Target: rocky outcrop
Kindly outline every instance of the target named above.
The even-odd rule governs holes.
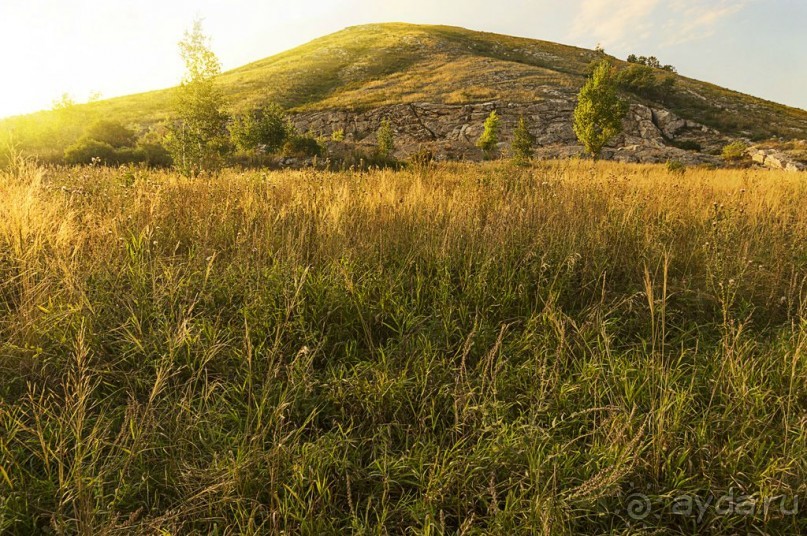
[[[524,116],[530,123],[540,145],[575,141],[575,137],[571,127],[570,119],[573,108],[566,100],[554,100],[528,104],[517,104],[487,103],[463,105],[451,105],[424,103],[402,104],[378,108],[362,112],[328,110],[298,114],[292,119],[298,130],[329,136],[333,131],[344,130],[347,139],[359,143],[363,142],[374,143],[374,136],[383,118],[387,118],[392,122],[396,135],[396,142],[402,147],[438,141],[456,142],[473,144],[482,132],[485,119],[495,109],[501,117],[503,139],[507,139],[517,123],[519,117]]]
[[[395,131],[397,157],[404,158],[424,147],[441,159],[481,159],[482,155],[474,143],[482,132],[485,119],[495,109],[501,118],[501,148],[506,151],[520,116],[526,119],[536,140],[537,154],[543,157],[561,157],[580,154],[582,150],[574,134],[572,121],[575,99],[572,93],[564,94],[559,92],[553,97],[530,103],[514,103],[494,102],[459,105],[427,103],[411,103],[386,106],[365,111],[327,110],[298,113],[291,119],[299,131],[330,138],[334,131],[344,131],[345,140],[361,146],[375,145],[375,134],[384,118],[389,118]],[[727,142],[726,138],[708,127],[678,117],[668,110],[651,108],[638,104],[632,104],[624,120],[623,132],[607,149],[603,156],[630,162],[664,162],[673,158],[686,164],[719,163],[719,159],[703,150],[714,152]]]
[[[748,149],[747,153],[754,162],[769,168],[794,172],[807,170],[807,165],[792,159],[782,152],[773,150],[752,147]]]

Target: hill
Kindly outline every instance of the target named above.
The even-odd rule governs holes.
[[[445,137],[433,131],[408,141],[458,141],[449,135],[466,125],[464,136],[478,128],[477,115],[484,115],[486,109],[515,107],[515,112],[533,114],[540,124],[541,115],[557,113],[563,118],[533,127],[539,136],[549,130],[561,134],[545,139],[547,145],[573,143],[569,136],[567,112],[593,61],[601,57],[600,52],[543,41],[473,31],[449,26],[427,26],[396,23],[351,27],[279,54],[221,74],[220,82],[232,113],[253,108],[268,100],[275,101],[295,114],[297,125],[325,135],[344,124],[357,142],[371,134],[380,115],[401,116],[402,110],[386,108],[407,105],[416,117],[411,121],[422,123],[416,106],[426,105],[425,113],[466,117],[449,117],[450,123],[436,129],[447,133]],[[807,111],[777,104],[675,74],[675,86],[661,97],[628,92],[626,96],[637,108],[633,109],[634,137],[620,140],[617,145],[650,140],[652,146],[675,146],[676,128],[715,134],[709,149],[728,138],[745,138],[756,141],[777,138],[786,140],[807,139]],[[171,118],[171,89],[166,89],[77,106],[68,112],[44,112],[0,121],[0,131],[14,131],[17,141],[41,154],[60,152],[66,144],[78,137],[85,125],[96,117],[113,118],[145,130]],[[649,120],[659,131],[647,138],[648,126],[641,123]],[[621,70],[629,64],[611,58]],[[406,132],[406,121],[395,127]],[[367,123],[361,128],[350,128],[358,123]],[[436,105],[448,108],[428,109]]]

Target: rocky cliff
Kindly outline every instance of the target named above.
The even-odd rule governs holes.
[[[329,138],[335,131],[343,131],[347,141],[366,146],[375,145],[375,133],[385,117],[392,123],[396,137],[396,156],[402,159],[422,148],[430,150],[439,159],[482,159],[482,154],[475,144],[483,129],[484,121],[494,109],[501,117],[500,149],[506,154],[514,130],[520,117],[525,117],[536,140],[536,154],[545,157],[561,157],[579,154],[583,151],[573,132],[572,115],[575,104],[575,94],[556,92],[556,96],[533,103],[517,103],[495,102],[459,105],[424,103],[397,104],[360,112],[345,110],[322,110],[295,114],[292,120],[298,130]],[[686,164],[719,163],[718,153],[729,139],[715,130],[695,122],[682,119],[665,109],[632,104],[624,120],[624,131],[606,150],[604,156],[622,161],[650,163],[678,160]],[[680,147],[698,148],[686,151]]]

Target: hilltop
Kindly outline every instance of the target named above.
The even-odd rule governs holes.
[[[402,139],[403,152],[425,143],[436,144],[449,155],[467,156],[473,145],[466,143],[477,134],[485,115],[492,109],[503,110],[505,134],[520,114],[533,118],[533,129],[542,145],[570,147],[576,143],[570,129],[570,110],[592,62],[602,57],[602,52],[537,40],[473,31],[455,27],[393,23],[350,27],[288,51],[221,74],[219,84],[228,99],[230,113],[249,110],[270,99],[292,112],[297,127],[325,136],[342,128],[352,141],[369,143],[381,117],[391,116]],[[757,141],[779,138],[785,140],[807,139],[807,111],[774,103],[679,75],[675,75],[675,85],[662,98],[625,92],[632,105],[625,134],[614,147],[640,146],[664,151],[699,148],[705,153],[713,152],[728,139],[741,138]],[[171,89],[167,89],[80,105],[57,120],[56,112],[44,112],[0,121],[0,131],[14,131],[17,141],[41,154],[58,153],[95,117],[114,118],[136,127],[142,132],[171,118]],[[617,68],[625,69],[629,64],[611,57]]]

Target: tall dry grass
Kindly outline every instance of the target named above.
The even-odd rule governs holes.
[[[533,534],[769,531],[794,534],[807,529],[803,517],[778,510],[723,513],[710,509],[700,521],[670,512],[671,500],[682,494],[740,494],[761,502],[805,495],[806,444],[807,181],[802,175],[767,172],[688,170],[683,176],[655,167],[569,161],[543,163],[524,169],[503,164],[442,166],[418,171],[227,173],[212,180],[187,180],[172,174],[131,169],[42,169],[22,161],[0,179],[0,532],[21,534],[204,533]],[[643,522],[630,517],[625,498],[638,491],[647,496],[654,510]]]

